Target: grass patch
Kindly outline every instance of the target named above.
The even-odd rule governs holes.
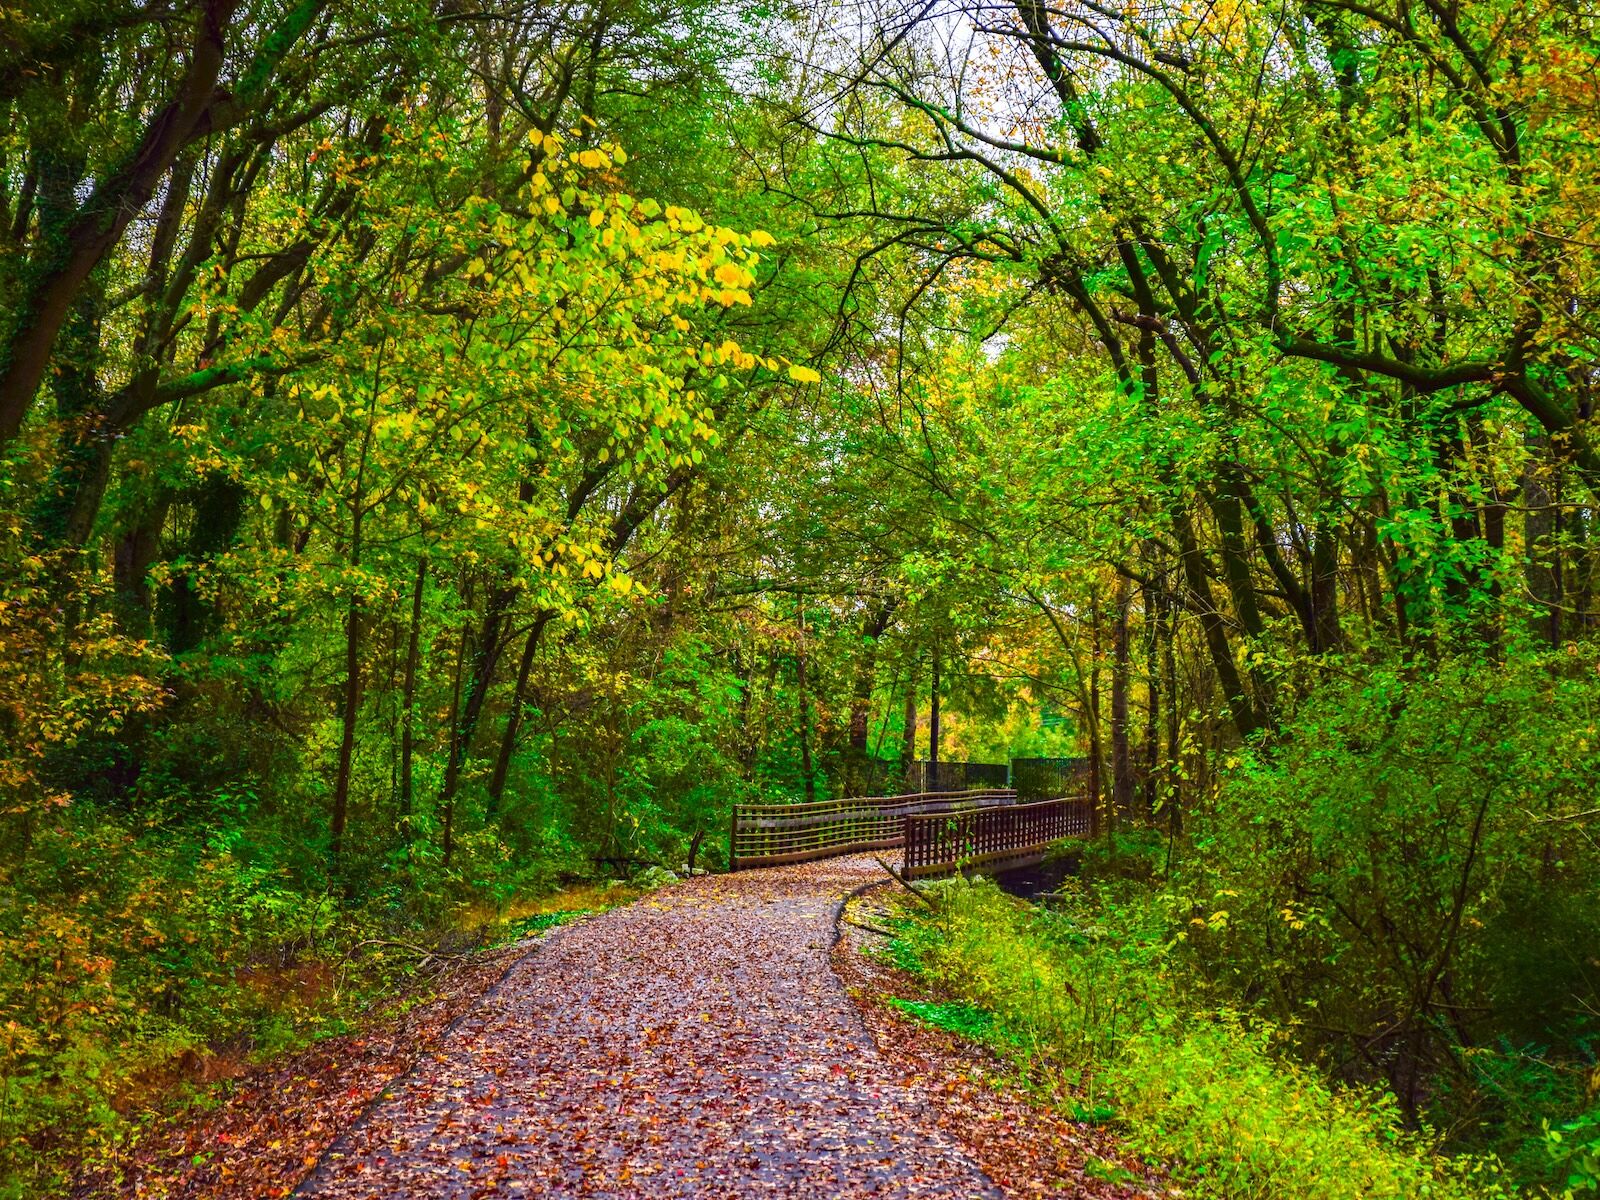
[[[542,933],[590,913],[593,909],[566,909],[528,915],[506,923],[497,939],[501,943],[513,942]]]
[[[978,1041],[987,1040],[995,1030],[995,1019],[992,1013],[967,1003],[919,1001],[892,997],[889,1004],[926,1024]]]

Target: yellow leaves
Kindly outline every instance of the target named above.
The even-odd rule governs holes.
[[[821,375],[813,369],[796,364],[791,364],[788,368],[788,377],[796,383],[804,384],[821,383]]]
[[[604,212],[598,209],[590,212],[588,219],[589,225],[593,228],[598,228],[605,223],[606,219]]]
[[[691,233],[696,232],[705,227],[705,222],[697,212],[677,206],[668,205],[665,214],[670,227]]]
[[[776,239],[769,233],[760,229],[750,231],[749,239],[752,245],[763,248],[770,247],[776,244]]]

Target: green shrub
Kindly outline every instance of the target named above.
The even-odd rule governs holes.
[[[1114,1113],[1130,1142],[1200,1195],[1235,1198],[1280,1196],[1304,1200],[1366,1200],[1373,1197],[1491,1197],[1506,1194],[1492,1160],[1445,1159],[1431,1152],[1423,1138],[1404,1133],[1394,1101],[1368,1089],[1331,1087],[1311,1068],[1294,1063],[1283,1031],[1207,1005],[1207,993],[1174,959],[1176,943],[1170,909],[1155,896],[1109,902],[1110,891],[1082,889],[1077,902],[1054,914],[1025,908],[985,882],[942,887],[939,912],[925,926],[940,933],[928,952],[931,969],[942,984],[974,1010],[993,1015],[981,1031],[990,1042],[1006,1042],[1032,1072],[1048,1074],[1075,1090],[1080,1116],[1101,1119]]]

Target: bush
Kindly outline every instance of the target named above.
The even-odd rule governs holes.
[[[1188,915],[1205,918],[1188,927],[1185,946],[1203,975],[1234,1003],[1291,1028],[1304,1051],[1341,1079],[1383,1086],[1395,1096],[1408,1123],[1449,1128],[1453,1146],[1491,1148],[1531,1177],[1548,1176],[1541,1118],[1571,1115],[1589,1102],[1584,1085],[1600,1028],[1600,895],[1593,886],[1600,852],[1574,815],[1591,808],[1600,766],[1600,730],[1592,663],[1561,653],[1503,666],[1464,657],[1433,664],[1424,678],[1392,665],[1322,687],[1292,716],[1276,743],[1246,752],[1212,806],[1194,816],[1195,844],[1172,880]]]
[[[1490,1197],[1505,1194],[1492,1160],[1447,1160],[1431,1152],[1424,1138],[1404,1133],[1394,1101],[1366,1088],[1334,1088],[1289,1056],[1290,1042],[1279,1028],[1206,1005],[1207,991],[1177,963],[1172,909],[1150,893],[1117,896],[1111,889],[1084,889],[1064,912],[1029,910],[986,883],[951,883],[937,890],[941,909],[928,928],[939,934],[921,942],[925,965],[955,996],[994,1015],[993,1044],[1011,1044],[1030,1072],[1042,1072],[1073,1090],[1080,1113],[1114,1114],[1133,1144],[1199,1194],[1220,1197],[1287,1196],[1302,1200],[1366,1200],[1373,1197]]]
[[[184,1089],[185,1067],[223,1049],[238,1056],[269,1052],[299,1038],[339,1010],[340,996],[328,962],[375,927],[371,916],[338,909],[328,895],[306,894],[272,864],[244,862],[225,841],[197,844],[157,833],[141,836],[85,806],[70,808],[34,835],[30,855],[1,881],[18,902],[0,909],[0,1177],[24,1195],[40,1195],[57,1167],[57,1153],[92,1133],[115,1137],[166,1091]]]

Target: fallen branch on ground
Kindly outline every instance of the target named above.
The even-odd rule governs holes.
[[[921,903],[931,909],[935,907],[933,903],[913,886],[902,874],[898,872],[880,857],[874,856],[874,861],[898,883]]]
[[[890,938],[896,936],[893,931],[852,919],[848,915],[842,918],[844,922],[864,931]]]

